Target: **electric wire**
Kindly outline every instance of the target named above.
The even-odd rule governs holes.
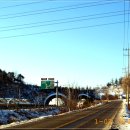
[[[93,14],[80,16],[72,17],[64,18],[60,19],[46,20],[47,21],[34,22],[22,24],[13,25],[7,26],[1,26],[0,29],[13,28],[17,27],[21,26],[19,27],[23,26],[27,26],[39,24],[43,23],[41,24],[45,23],[49,23],[52,22],[50,23],[60,21],[70,20],[83,18],[90,17],[100,16],[101,15],[103,17],[102,15],[115,14],[116,12],[118,16],[118,13],[122,13],[124,11],[115,11],[113,12],[109,12],[103,13]]]
[[[125,47],[126,42],[125,44],[126,40],[125,41],[126,37],[126,24],[125,20],[126,22],[125,16],[126,18],[126,13],[125,9],[126,11],[125,6],[125,0],[124,1],[124,24],[122,25],[124,25],[123,29],[124,27],[124,32],[122,33],[124,33],[123,46],[123,71],[125,71],[126,65],[125,54],[124,53],[126,46]],[[126,77],[126,74],[125,75]]]
[[[0,19],[8,19],[12,18],[23,17],[27,16],[40,14],[47,13],[52,13],[62,11],[66,11],[73,10],[81,8],[91,7],[94,6],[98,6],[110,4],[115,4],[120,2],[110,2],[108,3],[94,4],[90,5],[86,4],[88,5],[84,4],[78,4],[69,6],[65,6],[53,8],[51,8],[40,10],[30,11],[19,13],[12,14],[0,15]]]
[[[129,47],[129,25],[130,19],[129,21],[130,17],[130,12],[129,14],[130,8],[130,2],[129,0],[128,7],[128,17],[127,30],[127,37],[128,49]]]
[[[79,8],[88,7],[101,5],[110,4],[117,3],[120,1],[116,2],[104,3],[99,4],[94,4],[96,3],[98,2],[96,2],[93,4],[89,5],[88,4],[87,2],[87,6],[84,6],[85,5],[83,4],[82,4],[78,5],[80,4],[76,5],[79,7],[74,7],[72,6],[76,6],[75,5],[58,7],[58,8],[59,9],[59,7],[61,12],[61,7],[62,9],[62,10],[66,10],[67,8],[67,11],[69,6],[69,9],[75,9]],[[75,22],[75,20],[70,20],[72,21],[65,21],[58,23],[60,22],[55,23],[51,23],[51,25],[55,24],[66,23],[71,22]],[[59,11],[59,10],[55,10],[53,9],[58,9],[56,8],[49,8],[51,9],[46,9],[47,10],[55,11]],[[56,33],[58,31],[68,30],[72,30],[71,29],[70,27],[69,29],[57,30],[56,29]],[[11,30],[22,29],[24,28],[19,27],[17,28],[10,29]],[[30,27],[26,27],[26,28],[39,27],[37,26],[28,26]],[[38,33],[28,34],[26,35],[32,35],[39,34],[39,31]],[[72,28],[73,31],[73,29],[84,28],[82,27],[77,27],[79,28],[76,27],[74,28]],[[91,19],[95,19],[100,18],[102,17],[98,17],[94,18],[89,18]],[[86,20],[87,19],[80,19],[76,21]],[[48,24],[44,25],[38,25],[41,26],[45,26]],[[20,14],[22,13],[17,13],[14,15]],[[109,16],[102,16],[105,17],[111,17]],[[9,28],[8,30],[2,30],[5,31],[9,31]],[[93,27],[91,26],[87,26],[87,28],[89,27]],[[21,14],[26,13],[28,12],[24,12]],[[123,14],[119,14],[117,15],[122,15]],[[10,14],[5,15],[7,16]],[[29,15],[31,14],[26,14]],[[116,16],[116,15],[112,15],[115,16]],[[55,32],[55,31],[51,31],[54,32]],[[22,36],[24,35],[19,35]],[[82,5],[83,5],[82,7],[81,5]],[[44,10],[45,12],[45,8]],[[38,9],[37,11],[39,11]],[[34,10],[33,12],[35,12]],[[2,16],[4,16],[3,14]],[[48,25],[50,25],[49,23]],[[49,32],[51,32],[50,30]],[[44,33],[46,33],[45,31]]]
[[[113,12],[109,12],[103,13],[93,14],[80,16],[72,17],[57,19],[49,20],[37,22],[34,22],[22,24],[13,25],[7,26],[1,26],[0,29],[14,28],[16,27],[27,26],[33,25],[46,23],[50,23],[51,21],[51,23],[59,21],[71,20],[76,19],[84,18],[89,17],[102,16],[103,18],[102,14],[103,15],[113,14],[118,13],[116,14],[124,12],[122,11],[115,11]],[[126,12],[128,12],[127,9]]]
[[[45,1],[42,0],[41,1],[37,1],[28,3],[19,4],[6,6],[0,7],[0,9],[15,8],[14,7],[24,6],[28,5],[37,4],[48,1],[52,1],[50,0],[43,0]]]
[[[16,35],[1,37],[0,38],[1,39],[14,38],[28,36],[37,35],[46,34],[60,32],[69,31],[73,30],[84,29],[88,28],[97,27],[109,25],[120,24],[124,23],[124,21],[119,21],[117,22],[108,23],[93,25],[88,26],[76,27],[70,28],[60,29],[49,31],[45,31],[33,33],[24,34]],[[128,22],[127,20],[126,22]]]
[[[58,1],[58,0],[41,0],[41,1],[30,2],[30,3],[23,3],[23,4],[9,5],[9,6],[3,6],[3,7],[0,7],[0,9],[15,8],[15,7],[19,7],[19,6],[26,6],[26,5],[38,4],[44,2],[50,1],[50,2],[63,2],[63,1]],[[105,2],[106,1],[106,2],[110,2],[110,0],[101,0],[97,2],[96,3],[99,3],[99,2]],[[88,4],[95,3],[95,2],[89,2]],[[70,2],[70,0],[65,2]],[[81,0],[79,2],[82,2]],[[87,2],[87,1],[84,1]],[[76,1],[76,2],[78,2]],[[119,1],[119,0],[118,0]],[[121,1],[121,0],[120,0]]]
[[[37,25],[33,25],[29,26],[31,25],[23,27],[19,27],[15,28],[7,29],[0,30],[0,32],[12,31],[17,30],[25,29],[37,27],[47,26],[54,25],[59,24],[57,25],[62,24],[71,23],[76,22],[80,22],[88,20],[97,19],[105,18],[119,16],[124,14],[122,13],[118,14],[116,14],[104,16],[100,16],[89,18],[84,18],[84,16],[82,20],[81,18],[83,17],[80,17],[80,19],[72,20],[66,19],[66,21],[59,22],[59,21],[54,22],[50,23],[43,24]]]

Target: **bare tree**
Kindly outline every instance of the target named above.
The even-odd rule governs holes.
[[[129,77],[124,77],[122,80],[122,87],[124,91],[126,94],[126,95],[128,102],[128,109],[129,107],[129,100],[130,86],[130,77],[128,76]]]

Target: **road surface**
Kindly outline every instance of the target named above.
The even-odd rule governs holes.
[[[97,107],[82,111],[70,113],[68,114],[57,116],[47,118],[34,122],[32,122],[20,125],[14,126],[7,129],[12,129],[16,130],[21,129],[27,130],[31,129],[35,129],[52,130],[72,130],[70,129],[77,130],[103,130],[110,129],[110,127],[116,114],[118,113],[121,107],[122,101],[112,101],[103,105],[97,106]]]

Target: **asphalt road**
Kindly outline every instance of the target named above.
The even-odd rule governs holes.
[[[116,114],[118,113],[121,107],[122,101],[112,101],[100,106],[97,106],[97,107],[82,111],[70,113],[68,114],[57,116],[47,118],[34,122],[24,124],[11,127],[7,129],[12,129],[16,130],[21,129],[28,130],[35,129],[52,130],[72,130],[70,129],[77,130],[105,130],[110,129],[110,127]]]

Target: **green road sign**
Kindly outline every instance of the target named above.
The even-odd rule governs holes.
[[[50,89],[54,88],[54,80],[41,80],[41,89]]]

